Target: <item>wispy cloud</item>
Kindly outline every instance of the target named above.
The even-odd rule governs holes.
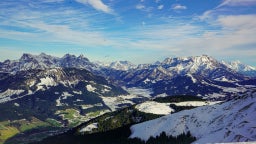
[[[227,29],[233,29],[237,30],[238,29],[242,29],[256,32],[256,21],[253,20],[256,19],[256,15],[229,15],[227,16],[219,16],[219,18],[217,20],[218,23],[223,27]],[[255,34],[256,36],[256,33]]]
[[[78,2],[86,5],[88,4],[90,5],[97,10],[110,14],[113,14],[114,12],[110,7],[105,4],[100,0],[75,0]]]
[[[178,4],[173,4],[171,8],[171,9],[176,10],[184,10],[188,8],[184,5]]]
[[[256,5],[256,0],[224,0],[218,7],[218,8],[224,6],[247,6],[245,5],[251,6],[252,5]]]

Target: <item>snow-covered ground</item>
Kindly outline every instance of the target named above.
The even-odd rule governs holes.
[[[40,81],[41,82],[37,84],[38,88],[38,90],[42,88],[42,86],[46,86],[47,87],[52,86],[56,86],[57,84],[53,78],[51,77],[44,77],[46,78],[41,78]]]
[[[86,87],[87,91],[92,92],[94,92],[96,88],[90,85],[87,85]]]
[[[7,97],[13,95],[18,95],[24,92],[24,90],[17,90],[7,89],[7,90],[1,93],[0,94],[0,98]]]
[[[1,93],[0,94],[0,103],[2,103],[13,100],[14,99],[10,97],[13,95],[19,95],[25,91],[23,90],[17,90],[7,89],[7,90]]]
[[[152,101],[148,101],[137,105],[136,106],[135,108],[142,112],[156,114],[162,115],[166,115],[171,113],[174,112],[174,108],[173,110],[170,106],[169,107],[170,103],[160,103]]]
[[[120,108],[120,106],[118,105],[124,104],[128,104],[132,105],[135,103],[131,101],[133,100],[131,99],[136,98],[136,95],[120,95],[122,96],[114,97],[103,97],[103,96],[101,97],[104,102],[111,110],[112,111],[114,111]]]
[[[132,133],[130,137],[132,138],[137,137],[143,140],[148,140],[151,136],[155,137],[159,135],[163,132],[166,132],[167,135],[177,136],[185,132],[189,132],[198,139],[193,143],[197,144],[212,143],[239,142],[256,141],[256,92],[249,95],[245,96],[220,104],[199,107],[191,110],[187,110],[165,116],[157,119],[134,125],[131,128]]]
[[[175,104],[177,106],[196,106],[194,107],[209,105],[213,105],[221,102],[223,101],[211,101],[213,102],[209,101],[187,101],[183,102],[171,103],[169,104]]]
[[[90,132],[94,129],[98,128],[98,124],[97,123],[93,123],[81,129],[79,132]]]
[[[126,91],[133,95],[136,95],[145,97],[149,98],[153,97],[150,95],[153,93],[151,89],[143,89],[135,87],[131,88],[124,88]]]
[[[136,99],[141,98],[141,99],[145,98],[147,99],[151,98],[151,95],[152,91],[148,89],[143,89],[137,88],[133,87],[135,88],[127,88],[129,89],[123,88],[131,94],[127,95],[121,95],[114,97],[109,97],[101,96],[102,99],[107,106],[113,111],[120,109],[120,105],[122,105],[126,104],[131,105],[135,104],[133,100]]]

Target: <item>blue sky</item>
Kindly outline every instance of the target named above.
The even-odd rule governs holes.
[[[91,60],[105,61],[128,60],[134,63],[149,63],[162,60],[167,57],[190,56],[206,54],[214,57],[218,59],[227,61],[238,60],[251,65],[256,66],[256,0],[0,0],[0,61],[7,59],[18,59],[24,53],[38,54],[42,52],[60,57],[67,53],[78,55],[82,54],[86,56]]]

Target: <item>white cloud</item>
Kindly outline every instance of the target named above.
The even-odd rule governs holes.
[[[254,30],[256,30],[256,23],[255,18],[256,20],[256,15],[229,15],[227,16],[219,16],[219,19],[218,17],[217,22],[223,27],[229,29],[247,29],[251,31]]]
[[[86,5],[88,4],[90,5],[97,10],[110,14],[113,14],[114,11],[106,5],[100,0],[75,0],[78,2]]]
[[[145,9],[145,6],[141,4],[137,4],[139,5],[136,5],[136,9],[142,10],[140,9]]]
[[[158,3],[162,0],[155,0],[156,3]]]
[[[217,8],[224,6],[246,6],[255,5],[256,4],[256,0],[224,0]]]
[[[38,33],[25,32],[11,31],[0,30],[1,35],[0,37],[8,38],[13,39],[25,41],[31,41],[33,38],[33,41],[42,42],[62,42],[72,44],[74,44],[92,46],[100,46],[113,45],[113,41],[106,37],[103,33],[95,31],[81,31],[72,29],[70,26],[66,25],[46,24],[48,23],[37,21],[33,21],[28,22],[19,22],[20,24],[21,25],[31,29],[35,29]]]
[[[255,47],[256,39],[255,41],[256,33],[256,22],[252,19],[256,19],[256,15],[237,15],[228,16],[223,15],[216,18],[214,24],[206,27],[200,25],[190,24],[177,24],[174,19],[173,23],[153,25],[148,25],[142,29],[136,29],[131,31],[131,33],[125,34],[130,38],[136,39],[136,41],[130,40],[129,39],[124,43],[129,47],[141,49],[154,50],[165,51],[165,53],[170,53],[178,56],[207,54],[218,57],[228,57],[233,56],[248,57],[252,58],[255,53],[256,48]],[[219,29],[211,29],[217,26]],[[134,34],[132,31],[137,31]]]
[[[175,4],[173,5],[172,5],[171,9],[176,10],[183,10],[187,9],[187,7],[183,5],[179,4]]]
[[[164,5],[159,5],[158,8],[159,10],[163,9]]]

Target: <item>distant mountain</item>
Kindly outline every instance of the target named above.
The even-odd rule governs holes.
[[[115,61],[117,62],[112,62],[108,67],[113,69],[120,70],[124,70],[124,71],[136,68],[137,66],[136,65],[131,63],[132,62],[126,61]]]
[[[201,96],[207,98],[219,98],[224,97],[228,98],[230,96],[234,93],[245,90],[244,87],[236,83],[250,79],[242,74],[230,68],[224,64],[211,57],[206,55],[201,56],[182,57],[174,58],[166,58],[163,62],[151,64],[140,64],[137,68],[126,71],[106,70],[106,76],[110,79],[116,80],[119,83],[128,87],[140,87],[150,89],[153,91],[153,96],[180,95],[180,94],[195,95]]]
[[[160,136],[161,133],[165,132],[166,135],[175,137],[181,134],[189,132],[192,136],[196,137],[196,141],[192,143],[217,143],[250,142],[255,142],[256,138],[255,119],[254,115],[256,114],[256,91],[252,91],[248,93],[230,101],[220,104],[209,106],[205,106],[172,114],[153,120],[138,124],[131,127],[132,134],[131,134],[130,138],[134,138],[136,137],[142,140],[147,141],[151,136],[153,137]]]
[[[11,61],[12,60],[7,60],[1,63],[0,64],[0,71],[5,72],[10,72],[14,73],[18,71],[22,71],[34,69],[39,69],[43,70],[51,68],[61,67],[74,68],[83,68],[91,71],[95,69],[97,69],[96,65],[91,62],[85,57],[82,55],[81,55],[77,57],[74,55],[67,54],[60,58],[48,55],[44,54],[46,53],[42,53],[39,55],[23,54],[19,60],[15,60]]]
[[[222,63],[231,69],[235,71],[245,75],[248,76],[252,77],[256,77],[256,68],[248,65],[243,64],[239,61],[227,62],[222,61]]]

